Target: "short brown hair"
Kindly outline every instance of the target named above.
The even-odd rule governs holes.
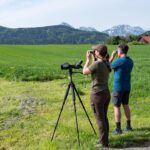
[[[126,54],[127,54],[129,48],[127,44],[121,43],[123,44],[119,44],[118,47],[119,48],[120,48],[123,53]]]

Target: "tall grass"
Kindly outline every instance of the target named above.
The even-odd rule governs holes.
[[[0,50],[0,108],[0,149],[23,150],[52,150],[63,149],[84,150],[82,149],[93,150],[98,137],[94,135],[89,123],[78,100],[76,100],[77,106],[77,112],[79,124],[81,147],[78,147],[77,136],[75,126],[75,121],[71,96],[69,93],[56,133],[53,143],[50,140],[57,119],[68,82],[67,75],[68,71],[60,70],[60,64],[66,62],[73,63],[77,62],[81,59],[85,60],[85,54],[90,45],[45,45],[41,46],[1,45]],[[132,88],[130,100],[130,104],[132,112],[132,124],[134,131],[130,133],[124,133],[118,137],[111,134],[115,127],[112,104],[110,104],[108,115],[110,124],[110,147],[124,147],[141,146],[144,141],[149,141],[150,133],[150,121],[149,117],[150,95],[149,93],[150,89],[150,82],[149,78],[150,70],[150,62],[149,58],[150,52],[150,45],[145,46],[130,46],[129,54],[134,61],[134,68],[132,74]],[[79,91],[84,104],[93,123],[95,128],[97,129],[96,123],[89,103],[90,77],[89,77],[78,74],[74,74],[73,79]],[[111,72],[109,84],[110,90],[112,86],[113,74]],[[122,115],[122,127],[125,127],[125,119]],[[110,53],[116,46],[108,46]],[[45,81],[47,80],[53,80],[49,82],[35,82],[38,81]],[[15,81],[32,81],[30,82],[13,82]],[[7,79],[12,81],[3,80]]]
[[[80,60],[81,59],[83,59],[85,50],[91,46],[85,45],[79,45],[81,46],[73,45],[46,45],[35,46],[37,45],[31,46],[15,46],[3,45],[1,46],[0,47],[0,76],[10,80],[31,81],[40,81],[51,80],[59,78],[63,78],[62,77],[64,73],[60,69],[60,65],[65,62],[74,63]]]

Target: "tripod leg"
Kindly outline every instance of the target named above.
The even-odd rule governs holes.
[[[80,143],[79,132],[78,124],[77,115],[76,111],[77,111],[76,107],[76,103],[75,100],[76,100],[75,96],[75,92],[73,87],[75,86],[71,85],[72,95],[73,103],[75,116],[76,125],[77,135],[79,145],[80,147]]]
[[[65,103],[69,92],[70,86],[70,84],[69,84],[66,90],[65,96],[64,97],[64,101],[63,101],[61,109],[56,123],[52,136],[51,141],[53,140],[54,135],[57,128],[60,117]]]
[[[96,136],[96,132],[91,121],[87,112],[85,108],[85,106],[84,106],[82,101],[76,88],[74,84],[74,89],[76,93],[81,104],[87,117],[92,128]]]

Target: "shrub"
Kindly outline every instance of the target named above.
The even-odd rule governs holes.
[[[137,41],[133,41],[131,42],[130,43],[130,44],[135,45],[145,45],[145,44]]]

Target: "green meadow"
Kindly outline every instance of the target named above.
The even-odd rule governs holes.
[[[74,114],[71,94],[69,94],[57,128],[55,136],[51,143],[51,138],[57,119],[62,103],[68,82],[68,70],[61,70],[59,66],[65,62],[73,64],[81,60],[85,61],[85,56],[86,50],[91,48],[91,45],[0,45],[0,150],[81,150],[95,150],[95,144],[98,140],[98,136],[95,136],[93,132],[86,116],[77,98],[76,100],[78,120],[81,144],[80,147],[78,145]],[[113,110],[113,105],[110,103],[108,115],[110,124],[110,147],[113,148],[142,147],[145,142],[150,142],[150,119],[149,115],[150,105],[150,45],[135,45],[137,46],[130,45],[129,56],[134,60],[134,68],[132,74],[132,89],[130,99],[130,103],[132,114],[132,122],[133,132],[125,132],[121,135],[113,135],[112,132],[114,130],[115,126]],[[73,79],[80,94],[82,100],[97,132],[98,133],[97,127],[93,113],[90,107],[90,102],[89,98],[90,92],[90,76],[85,76],[75,73],[77,74],[73,74]],[[113,78],[113,71],[110,75],[109,86],[111,91]],[[123,109],[122,112],[122,128],[125,128],[125,119]],[[117,46],[108,46],[110,54]],[[82,71],[81,69],[74,71]]]

